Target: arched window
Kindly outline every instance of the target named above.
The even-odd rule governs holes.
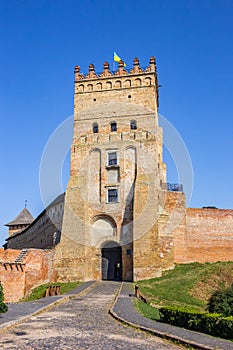
[[[132,130],[136,130],[137,128],[137,124],[136,120],[131,120],[130,123],[130,129]]]
[[[98,133],[99,129],[98,130],[98,125],[99,124],[95,123],[93,125],[93,133]]]
[[[117,124],[114,120],[114,122],[111,122],[111,132],[116,131],[117,131]]]

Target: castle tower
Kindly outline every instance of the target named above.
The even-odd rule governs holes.
[[[80,73],[80,66],[75,66],[74,117],[73,141],[71,149],[70,177],[66,192],[63,224],[61,240],[56,249],[54,260],[54,268],[59,280],[80,280],[121,279],[131,281],[137,279],[150,278],[160,275],[161,269],[159,250],[158,218],[159,208],[159,195],[166,180],[166,169],[162,161],[162,133],[158,123],[158,88],[155,58],[151,56],[149,66],[145,69],[141,69],[138,58],[134,59],[133,68],[129,70],[124,69],[124,62],[120,60],[117,72],[110,72],[109,64],[105,61],[102,73],[97,74],[93,64],[89,64],[89,73],[85,76]]]
[[[27,208],[25,207],[19,214],[15,219],[4,225],[8,227],[9,227],[9,237],[21,231],[27,227],[32,223],[34,219],[33,217]]]

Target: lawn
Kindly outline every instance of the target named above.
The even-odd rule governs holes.
[[[175,269],[164,272],[162,277],[148,280],[138,281],[138,285],[140,290],[147,299],[149,304],[151,304],[157,308],[161,306],[178,306],[200,311],[205,311],[207,300],[214,291],[222,287],[229,286],[233,283],[233,262],[219,262],[215,263],[207,263],[203,264],[197,263],[176,265]],[[143,315],[149,318],[157,317],[158,313],[153,310],[152,306],[136,301],[135,305]]]
[[[81,284],[81,282],[77,282],[57,283],[52,283],[44,284],[40,286],[33,289],[29,295],[19,301],[31,301],[36,300],[42,298],[48,286],[56,285],[60,285],[61,287],[61,294],[64,294],[75,288]]]

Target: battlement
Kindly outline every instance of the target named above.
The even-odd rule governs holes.
[[[110,70],[108,62],[104,62],[103,68],[103,72],[99,73],[95,73],[95,68],[93,64],[89,64],[89,72],[85,75],[80,72],[80,66],[75,66],[75,93],[80,94],[88,92],[96,91],[100,91],[114,89],[131,88],[147,86],[155,86],[157,94],[158,96],[158,86],[155,57],[152,56],[150,59],[149,66],[144,69],[140,67],[139,59],[134,57],[133,68],[129,69],[126,69],[122,60],[118,63],[118,68],[115,72]]]
[[[156,73],[156,64],[155,57],[151,56],[150,59],[149,66],[144,69],[140,67],[139,60],[138,58],[134,58],[133,68],[128,70],[124,67],[124,63],[121,59],[118,64],[118,69],[115,71],[111,71],[109,67],[109,63],[108,62],[104,62],[103,68],[103,72],[99,73],[99,74],[95,72],[95,68],[93,64],[89,64],[89,70],[88,74],[84,75],[83,73],[80,73],[80,66],[75,66],[75,81],[82,80],[82,81],[86,80],[102,78],[117,76],[122,76],[139,74],[152,73],[150,72]]]

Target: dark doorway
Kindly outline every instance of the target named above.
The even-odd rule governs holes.
[[[122,253],[121,246],[119,245],[115,242],[107,242],[102,248],[102,280],[115,280],[120,281],[122,278]]]

